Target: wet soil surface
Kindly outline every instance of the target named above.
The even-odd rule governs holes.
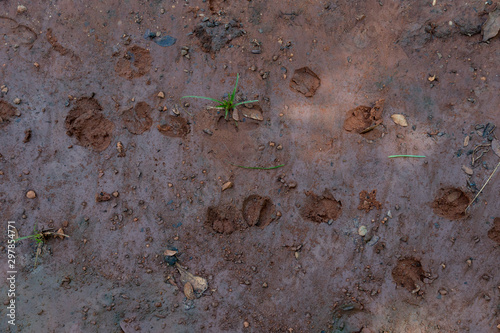
[[[495,34],[500,4],[496,1],[220,1],[31,1],[25,4],[4,0],[0,4],[0,209],[5,232],[0,235],[1,279],[7,278],[7,220],[14,221],[20,237],[37,230],[62,229],[70,238],[47,237],[37,256],[37,242],[26,238],[16,244],[16,326],[8,325],[5,306],[1,312],[1,332],[495,332],[499,324],[500,274],[500,173],[495,174],[466,213],[466,209],[500,161],[493,148],[499,136],[500,40]],[[221,99],[231,93],[239,73],[236,101],[257,100],[226,115],[208,100],[180,98],[189,94]],[[199,296],[168,258],[209,283]],[[0,285],[3,305],[7,306],[8,285]],[[397,125],[390,116],[403,115],[408,126]],[[392,158],[388,155],[422,155],[426,158]],[[164,257],[165,249],[175,249],[175,256]],[[273,169],[247,169],[238,167],[278,167]]]

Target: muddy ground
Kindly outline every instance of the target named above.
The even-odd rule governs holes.
[[[465,209],[500,162],[493,149],[500,124],[500,37],[483,41],[482,24],[499,13],[497,1],[327,1],[204,1],[28,1],[22,8],[13,0],[0,0],[0,120],[0,211],[3,218],[1,280],[7,277],[7,220],[13,220],[20,237],[42,230],[63,228],[69,239],[47,237],[37,257],[37,243],[29,238],[16,243],[16,326],[7,324],[8,284],[2,284],[1,331],[15,332],[496,332],[500,314],[500,174],[496,173],[466,214]],[[208,281],[208,289],[194,301],[186,298],[178,270],[165,262],[163,252],[176,247],[180,265]],[[256,99],[260,102],[237,108],[238,124],[202,99],[179,99],[186,94],[221,98],[233,88],[238,74],[237,101]],[[392,114],[402,114],[409,126],[400,126],[391,119]],[[234,165],[258,167],[282,166],[273,170],[243,169]],[[426,158],[387,158],[396,154],[422,155]]]

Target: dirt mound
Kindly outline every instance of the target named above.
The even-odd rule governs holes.
[[[247,227],[242,220],[241,215],[233,206],[226,206],[224,207],[209,207],[207,211],[207,219],[205,224],[214,231],[218,233],[226,234],[230,234],[237,230],[241,230]]]
[[[184,137],[190,132],[190,128],[188,123],[186,119],[181,117],[173,116],[167,116],[167,118],[163,121],[161,125],[158,125],[158,131],[162,134],[171,137]]]
[[[200,24],[194,29],[193,34],[197,37],[200,42],[201,51],[208,53],[215,53],[236,38],[244,35],[244,31],[241,29],[241,25],[238,21],[234,19],[225,24],[215,20],[212,22],[209,20]]]
[[[5,126],[9,123],[10,123],[10,119],[14,117],[16,112],[16,108],[10,104],[2,100],[0,100],[0,128],[4,127]]]
[[[494,225],[488,232],[488,237],[499,244],[500,246],[500,217],[499,219],[498,217],[494,219]]]
[[[413,258],[406,258],[399,261],[396,266],[392,271],[392,276],[396,284],[405,288],[410,291],[414,291],[420,288],[425,277],[425,272],[422,267],[421,262]]]
[[[111,138],[114,128],[114,124],[103,116],[101,112],[103,107],[93,98],[80,98],[76,103],[76,105],[68,114],[65,121],[65,126],[67,130],[67,135],[71,136],[75,136],[81,146],[89,147],[98,152],[105,150],[111,142]]]
[[[359,193],[359,197],[360,201],[358,208],[360,210],[365,210],[365,212],[369,212],[371,210],[375,208],[377,209],[381,209],[381,203],[376,200],[376,195],[377,191],[376,189],[370,192],[364,191],[364,190]]]
[[[440,190],[436,198],[432,204],[432,206],[434,213],[442,217],[452,220],[457,220],[466,217],[465,209],[466,209],[470,201],[469,196],[461,190],[457,188],[446,188]]]
[[[349,111],[348,111],[346,119],[344,123],[344,130],[361,134],[367,133],[368,136],[373,136],[374,132],[378,125],[382,124],[382,116],[384,103],[385,99],[382,99],[377,101],[373,107],[363,106],[359,106]],[[379,134],[374,136],[379,137]]]
[[[323,195],[319,196],[311,192],[306,192],[307,199],[305,204],[301,210],[301,214],[304,219],[309,220],[320,223],[338,219],[340,217],[342,210],[342,206],[341,201],[337,201],[329,191],[325,190]]]
[[[124,77],[128,79],[132,79],[143,76],[150,71],[152,62],[152,58],[150,54],[149,50],[142,48],[138,46],[134,45],[127,49],[123,57],[119,59],[115,67],[115,71],[119,76]]]
[[[303,67],[295,70],[294,74],[291,79],[290,84],[290,88],[302,94],[306,97],[310,97],[314,96],[317,90],[320,86],[321,82],[320,78],[308,67]]]
[[[123,120],[128,131],[133,134],[139,135],[150,129],[152,125],[152,119],[150,115],[152,109],[147,103],[143,102],[139,102],[133,107],[127,110],[123,114]]]
[[[243,205],[242,211],[243,217],[246,222],[249,226],[253,226],[264,227],[268,225],[276,219],[276,210],[274,205],[270,198],[266,197],[262,197],[258,195],[251,195],[244,200]]]

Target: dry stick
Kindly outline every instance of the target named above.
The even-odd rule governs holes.
[[[482,187],[480,190],[466,208],[465,211],[467,211],[472,204],[477,198],[483,190],[490,180],[495,173],[499,166],[500,166],[500,162],[499,162],[492,173],[489,177],[486,182]]]

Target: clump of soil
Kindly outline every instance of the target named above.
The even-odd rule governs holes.
[[[222,4],[226,0],[209,0],[209,8],[212,13],[216,13],[221,10],[223,9]]]
[[[243,217],[246,223],[251,226],[265,227],[275,220],[277,216],[275,206],[269,197],[262,197],[258,195],[251,195],[244,200],[243,205],[242,211]]]
[[[383,108],[385,100],[382,99],[377,101],[373,107],[363,106],[359,106],[347,112],[347,117],[344,123],[344,130],[361,134],[374,132],[369,130],[369,129],[381,124],[383,120],[382,119]]]
[[[165,136],[174,137],[184,137],[190,132],[190,128],[188,123],[186,119],[181,117],[173,116],[168,116],[162,124],[157,127],[159,132]]]
[[[0,100],[0,128],[4,127],[5,126],[9,123],[10,123],[10,119],[14,117],[16,112],[16,108],[10,104],[2,100]]]
[[[115,67],[115,71],[119,76],[124,77],[128,79],[132,79],[140,77],[144,75],[150,71],[152,62],[152,58],[150,54],[149,50],[143,48],[135,45],[127,49],[123,57],[119,59]]]
[[[294,74],[291,79],[290,84],[290,88],[302,94],[306,97],[310,97],[314,96],[317,90],[320,86],[321,82],[320,78],[308,67],[303,67],[295,70]]]
[[[381,203],[376,200],[376,195],[377,191],[376,189],[369,192],[364,190],[359,193],[359,197],[360,201],[358,208],[360,210],[365,210],[365,212],[369,212],[371,210],[375,208],[377,209],[381,209]]]
[[[216,53],[227,44],[234,39],[244,35],[244,31],[241,29],[241,25],[238,21],[234,19],[225,24],[218,21],[208,21],[200,23],[194,30],[193,34],[197,37],[200,43],[201,50],[207,53]]]
[[[440,190],[436,198],[432,204],[432,206],[434,213],[442,217],[452,220],[457,220],[463,218],[467,215],[465,211],[470,201],[469,196],[461,190],[457,188],[446,188]]]
[[[500,246],[500,217],[499,219],[498,217],[494,219],[494,225],[488,232],[488,237],[499,244]]]
[[[114,128],[114,124],[103,116],[101,112],[103,107],[93,98],[80,98],[76,103],[76,105],[68,114],[65,121],[66,133],[70,136],[75,136],[81,146],[89,147],[98,152],[105,150],[111,142],[111,138]]]
[[[311,192],[305,192],[308,197],[304,206],[301,210],[301,214],[304,219],[310,220],[319,223],[327,222],[331,220],[335,220],[339,218],[341,214],[342,210],[342,206],[341,201],[337,201],[329,191],[325,190],[321,196],[319,196]]]
[[[150,117],[151,107],[145,102],[139,102],[133,107],[127,110],[123,114],[123,120],[128,131],[133,134],[139,135],[150,129],[152,125],[152,118]]]
[[[410,291],[413,291],[420,288],[422,282],[425,277],[425,272],[422,267],[421,262],[413,258],[406,258],[399,261],[396,266],[392,271],[392,276],[397,285],[401,286],[405,288]]]
[[[210,206],[207,211],[207,216],[206,225],[214,231],[218,233],[226,234],[230,234],[237,230],[241,230],[246,228],[246,226],[242,220],[241,216],[237,210],[233,206],[219,207],[214,207]]]

